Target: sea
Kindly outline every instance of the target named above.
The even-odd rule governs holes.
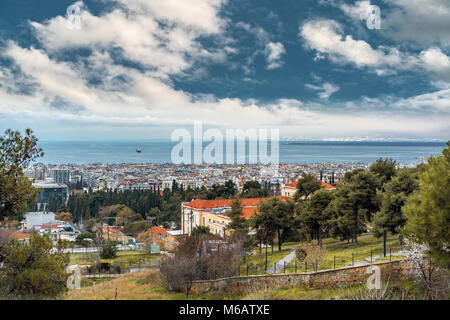
[[[379,158],[391,158],[404,165],[413,165],[425,160],[431,155],[439,155],[446,146],[446,142],[414,142],[344,141],[279,141],[279,162],[304,164],[319,163],[370,163]],[[160,164],[173,162],[171,158],[172,150],[178,143],[170,141],[51,141],[40,141],[39,145],[43,150],[45,154],[43,158],[39,158],[37,162],[47,164],[79,164],[102,163],[116,164],[127,163],[151,163]],[[136,149],[142,150],[139,154]],[[248,161],[248,149],[246,160]]]

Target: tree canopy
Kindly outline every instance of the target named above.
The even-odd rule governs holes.
[[[316,237],[320,246],[322,246],[322,234],[328,230],[330,226],[329,221],[330,220],[329,211],[325,210],[334,197],[334,192],[331,192],[324,189],[319,189],[311,196],[309,200],[304,207],[300,212],[298,219],[303,229]]]
[[[450,234],[450,142],[447,142],[447,148],[443,150],[442,155],[435,157],[431,156],[423,167],[424,171],[419,174],[419,189],[409,197],[403,209],[407,222],[403,233],[411,240],[417,243],[427,245],[430,257],[438,264],[448,269],[450,266],[450,243],[449,245]]]
[[[377,198],[377,189],[380,185],[380,181],[376,175],[369,171],[362,171],[358,170],[350,175],[346,175],[347,181],[335,191],[335,197],[326,209],[326,213],[330,218],[331,231],[334,236],[338,236],[344,239],[352,238],[357,247],[357,236],[366,230],[366,222],[372,221],[372,216],[379,208]]]
[[[370,165],[369,170],[371,172],[378,176],[380,179],[380,184],[382,185],[387,182],[391,180],[393,176],[395,176],[397,169],[396,171],[397,164],[394,160],[389,158],[385,159],[379,158],[374,162]]]
[[[246,231],[248,228],[247,220],[246,219],[242,217],[243,213],[242,208],[241,201],[239,198],[235,198],[237,199],[234,199],[231,206],[231,210],[228,214],[228,215],[232,220],[227,226],[228,229],[236,231]]]
[[[389,231],[394,234],[398,234],[406,222],[406,218],[402,213],[402,208],[410,195],[410,194],[418,189],[418,184],[417,169],[401,169],[392,179],[392,180],[384,185],[384,191],[379,190],[378,194],[381,202],[380,210],[375,215],[373,220],[374,224],[374,230],[377,236],[381,236],[384,230]]]
[[[26,129],[24,136],[20,132],[8,129],[3,136],[0,137],[0,220],[8,216],[20,216],[25,212],[27,205],[33,202],[39,191],[32,186],[32,181],[25,176],[23,169],[27,167],[30,163],[39,157],[43,156],[42,149],[37,146],[38,139],[33,134],[32,129]]]
[[[315,176],[312,174],[304,174],[306,173],[302,174],[302,178],[299,179],[296,186],[297,190],[294,196],[294,200],[296,201],[302,198],[303,196],[306,201],[310,195],[321,188],[321,182],[317,180]]]
[[[9,241],[3,248],[6,258],[3,262],[3,268],[0,269],[0,294],[9,299],[42,299],[55,298],[65,292],[67,276],[65,269],[69,263],[69,255],[58,251],[54,251],[53,244],[48,236],[40,236],[36,233],[33,233],[28,243],[21,242],[14,240]]]
[[[258,208],[259,213],[253,217],[253,224],[257,229],[261,229],[262,237],[264,241],[272,241],[275,235],[277,236],[279,252],[281,251],[281,247],[287,235],[293,230],[295,225],[294,216],[295,203],[290,200],[284,201],[277,197],[272,198],[259,203]]]

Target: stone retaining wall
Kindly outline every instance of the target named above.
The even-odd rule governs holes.
[[[353,266],[315,272],[288,274],[262,275],[224,278],[223,279],[195,281],[192,288],[192,292],[201,292],[214,290],[239,291],[245,292],[249,289],[256,290],[264,290],[268,288],[285,288],[301,286],[312,288],[332,288],[343,287],[366,283],[371,273],[368,273],[368,267],[373,266],[379,266],[381,273],[381,279],[383,283],[388,280],[407,278],[409,267],[407,262],[396,261],[375,263],[364,266]]]

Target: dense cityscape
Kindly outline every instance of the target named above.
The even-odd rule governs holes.
[[[208,164],[196,165],[156,164],[102,164],[98,163],[94,164],[74,165],[50,165],[36,164],[25,170],[26,177],[34,180],[37,186],[43,186],[47,183],[54,183],[67,186],[71,189],[89,189],[93,191],[110,189],[119,191],[136,189],[147,190],[171,188],[174,180],[185,188],[210,188],[215,184],[222,184],[231,179],[240,191],[246,181],[256,181],[261,184],[269,183],[273,186],[290,183],[296,180],[304,173],[311,173],[324,182],[330,183],[333,175],[336,182],[342,180],[346,172],[358,169],[368,169],[369,164],[359,163],[323,163],[302,165],[298,164],[282,164],[278,166],[252,164],[234,165],[212,165]]]

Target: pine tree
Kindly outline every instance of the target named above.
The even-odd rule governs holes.
[[[259,203],[258,208],[259,213],[255,217],[254,222],[257,227],[262,226],[269,229],[266,233],[272,233],[276,235],[278,240],[278,248],[280,252],[282,244],[295,227],[295,222],[294,213],[295,203],[290,200],[284,201],[279,198],[275,197]]]
[[[227,229],[237,231],[244,231],[248,229],[248,227],[246,219],[242,217],[243,213],[241,202],[240,198],[235,198],[232,203],[231,210],[228,214],[228,216],[233,220],[227,225]]]
[[[300,212],[299,219],[300,224],[303,226],[305,231],[310,233],[316,235],[318,242],[319,246],[322,247],[322,237],[323,233],[329,229],[329,211],[325,210],[329,204],[333,199],[334,193],[324,189],[320,189],[314,193],[306,203],[305,208]]]
[[[389,182],[396,173],[396,169],[397,163],[392,159],[384,159],[380,158],[370,165],[369,170],[371,172],[377,175],[380,179],[380,184],[382,185],[387,182]]]
[[[18,131],[13,131],[9,129],[5,131],[4,136],[0,136],[0,220],[9,216],[21,216],[26,210],[28,205],[34,201],[39,191],[32,186],[32,181],[25,176],[23,170],[34,160],[44,155],[42,149],[37,146],[38,139],[33,134],[32,130],[28,129],[25,130],[25,136]]]
[[[433,261],[442,266],[448,269],[450,266],[450,246],[449,242],[450,236],[450,142],[447,142],[447,148],[443,150],[442,155],[435,157],[431,156],[423,167],[424,171],[419,174],[419,189],[408,199],[403,211],[407,219],[407,223],[404,230],[404,234],[411,240],[416,243],[426,245],[429,249],[429,254]]]
[[[381,205],[380,210],[375,215],[373,220],[374,224],[374,231],[378,237],[382,235],[384,231],[389,231],[394,234],[398,234],[406,222],[406,219],[402,213],[402,208],[410,194],[418,189],[418,183],[417,170],[413,169],[402,169],[393,177],[391,181],[385,184],[383,188],[385,192],[379,191],[378,194],[381,199]]]
[[[356,237],[366,230],[365,222],[368,211],[362,204],[361,193],[355,192],[355,185],[346,184],[336,190],[335,196],[325,210],[325,215],[329,216],[330,229],[333,236],[337,236],[343,239],[353,239],[356,248],[358,243]]]
[[[313,174],[302,174],[302,178],[298,180],[297,185],[297,190],[294,196],[294,200],[297,201],[302,198],[303,198],[303,196],[306,201],[310,195],[321,188],[321,182],[317,180]]]

